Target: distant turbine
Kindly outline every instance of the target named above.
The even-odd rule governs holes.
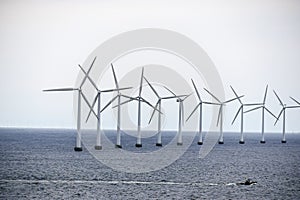
[[[286,143],[285,132],[285,126],[286,112],[285,112],[288,107],[288,109],[291,108],[300,108],[300,106],[286,106],[286,104],[283,104],[283,103],[275,91],[274,89],[273,91],[277,98],[279,102],[282,107],[282,108],[274,125],[277,123],[282,113],[283,115],[283,127],[282,125],[283,130],[282,141],[280,142],[285,143]]]
[[[219,105],[214,103],[209,102],[205,102],[201,100],[200,94],[193,80],[191,79],[193,86],[196,92],[197,96],[199,100],[199,104],[196,105],[196,106],[189,116],[186,121],[188,121],[195,112],[199,106],[199,139],[197,144],[200,145],[204,144],[203,143],[203,139],[202,126],[202,105],[205,104]]]
[[[115,147],[118,148],[122,148],[121,141],[121,97],[132,98],[125,95],[121,94],[120,90],[130,89],[130,87],[124,88],[120,88],[119,85],[116,74],[112,63],[111,66],[111,67],[113,75],[116,88],[116,91],[118,91],[118,94],[114,97],[104,106],[100,112],[102,112],[117,99],[118,101],[117,108],[118,106],[117,123],[117,141]]]
[[[96,59],[96,57],[95,57],[90,67],[84,77],[79,87],[77,88],[67,88],[51,89],[43,90],[44,92],[61,91],[78,91],[78,99],[77,118],[77,130],[76,145],[74,148],[75,151],[82,151],[81,142],[81,98],[82,96],[84,100],[91,110],[91,108],[92,108],[88,101],[86,97],[82,92],[82,89],[81,89],[86,80],[91,69]],[[93,110],[93,114],[97,117],[97,116]]]
[[[268,86],[267,84],[265,91],[265,93],[263,101],[262,106],[257,107],[244,112],[245,113],[247,113],[261,108],[262,110],[262,137],[260,143],[265,143],[264,132],[264,112],[265,110],[270,114],[276,119],[278,118],[269,110],[265,107],[265,105],[267,94]]]
[[[168,88],[164,86],[167,90],[171,92],[173,95],[178,97],[177,99],[176,101],[179,102],[179,107],[178,111],[179,109],[178,121],[179,119],[178,124],[178,136],[177,145],[183,145],[182,136],[182,127],[184,124],[184,107],[183,103],[185,99],[186,100],[192,93],[188,95],[183,95],[186,97],[182,98],[179,97],[172,91]],[[180,96],[182,96],[181,94]]]
[[[145,80],[148,84],[156,96],[157,96],[158,100],[155,106],[156,110],[158,106],[158,110],[159,112],[158,115],[158,126],[157,141],[156,146],[162,146],[161,135],[161,114],[162,116],[161,109],[161,104],[162,100],[170,99],[175,98],[181,97],[187,95],[183,95],[177,96],[176,95],[164,97],[159,96],[158,92],[157,92],[147,79],[144,77]],[[151,117],[148,123],[150,124],[150,122],[151,122],[155,112],[155,110],[153,110]]]
[[[137,97],[131,97],[125,96],[131,99],[119,104],[120,105],[127,103],[134,100],[138,101],[138,119],[137,136],[137,141],[135,146],[139,148],[140,147],[142,147],[141,136],[141,104],[142,102],[145,103],[151,107],[159,112],[156,108],[147,101],[141,96],[142,92],[143,83],[144,75],[144,68],[143,66],[142,70],[140,82],[139,89],[139,93]],[[116,107],[115,105],[114,107]]]
[[[244,112],[243,109],[244,111],[244,106],[255,106],[262,105],[261,103],[245,104],[243,104],[240,98],[238,98],[238,96],[236,92],[235,91],[232,86],[230,86],[233,92],[238,99],[240,103],[241,105],[236,114],[232,122],[232,124],[234,123],[239,113],[240,113],[241,117],[241,135],[239,143],[242,144],[246,143],[244,141],[243,125]]]
[[[226,104],[230,102],[238,99],[243,97],[245,95],[238,97],[222,102],[215,96],[209,91],[205,88],[203,89],[209,94],[219,103],[216,104],[220,106],[219,111],[217,122],[217,127],[219,123],[220,120],[220,131],[219,142],[217,143],[221,144],[224,144],[223,135],[223,108]]]
[[[86,121],[87,122],[89,118],[93,108],[94,108],[95,104],[97,101],[98,99],[97,112],[97,135],[95,148],[96,150],[100,150],[102,149],[101,140],[101,94],[104,93],[112,92],[117,91],[129,89],[133,88],[131,87],[122,88],[112,89],[102,90],[98,89],[97,85],[95,83],[80,65],[79,66],[85,75],[87,75],[87,77],[91,83],[97,91],[97,95],[96,95],[92,105],[92,109],[90,110],[88,115]]]

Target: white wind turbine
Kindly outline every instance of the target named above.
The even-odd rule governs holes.
[[[179,107],[178,112],[179,110],[178,121],[179,119],[178,124],[178,136],[177,145],[181,146],[182,144],[183,146],[182,135],[182,127],[184,124],[184,107],[183,103],[185,99],[186,100],[192,93],[188,95],[182,95],[186,97],[182,98],[179,97],[172,91],[168,88],[164,86],[167,90],[171,92],[173,95],[178,97],[177,100],[175,101],[179,102]],[[180,96],[182,96],[181,94]]]
[[[134,100],[138,101],[138,118],[137,135],[137,141],[135,146],[139,148],[140,147],[142,147],[141,136],[141,104],[142,102],[145,103],[151,107],[155,110],[159,112],[156,108],[147,101],[141,96],[142,92],[143,83],[144,75],[144,66],[142,69],[141,77],[140,81],[139,90],[138,96],[134,97],[130,97],[126,96],[124,96],[131,99],[119,104],[118,105],[118,106],[129,102]],[[113,108],[116,107],[115,105]]]
[[[61,91],[78,91],[78,99],[77,118],[77,130],[76,145],[74,148],[75,151],[82,151],[81,142],[81,98],[82,96],[84,100],[91,110],[91,106],[88,101],[85,95],[83,94],[82,89],[81,89],[86,80],[89,73],[96,59],[96,57],[95,57],[90,67],[84,77],[79,87],[77,88],[67,88],[51,89],[43,90],[44,92]],[[93,110],[93,114],[97,117],[97,116]]]
[[[148,84],[156,96],[157,96],[158,100],[155,106],[155,108],[156,110],[158,106],[158,112],[159,110],[158,117],[158,126],[157,141],[156,146],[162,146],[161,135],[161,117],[162,113],[161,112],[161,106],[162,100],[170,99],[174,98],[178,98],[187,95],[183,95],[175,96],[177,95],[163,97],[159,96],[158,92],[157,92],[147,79],[144,77],[145,80]],[[154,109],[151,116],[151,117],[148,123],[150,124],[154,115],[155,111]]]
[[[220,120],[220,134],[218,143],[220,144],[224,144],[223,135],[223,111],[224,113],[223,109],[226,104],[230,102],[243,97],[245,95],[238,97],[222,102],[215,96],[209,91],[208,90],[204,88],[205,91],[209,94],[219,103],[216,104],[220,106],[219,111],[217,122],[217,126],[218,125]]]
[[[282,125],[283,130],[282,141],[280,142],[285,143],[286,143],[285,133],[285,129],[286,113],[286,109],[289,108],[287,109],[292,108],[300,108],[300,106],[286,106],[286,104],[283,104],[283,103],[275,91],[274,89],[273,91],[277,98],[279,102],[282,107],[282,108],[274,125],[277,123],[282,113],[283,115],[283,127]]]
[[[118,148],[122,148],[121,141],[121,97],[132,98],[122,94],[120,91],[121,90],[129,89],[133,87],[121,88],[120,89],[119,85],[116,74],[112,63],[111,66],[111,67],[113,75],[116,88],[116,91],[118,91],[118,94],[114,97],[104,106],[100,112],[102,112],[117,99],[118,101],[117,108],[118,106],[117,117],[117,141],[115,147]]]
[[[241,135],[239,143],[242,144],[244,144],[245,143],[244,138],[243,125],[244,125],[243,121],[244,115],[244,106],[258,106],[263,104],[259,103],[245,104],[243,104],[240,98],[238,98],[238,96],[236,92],[235,91],[232,86],[230,86],[234,94],[238,99],[241,105],[236,114],[232,122],[232,124],[234,123],[238,115],[240,114],[241,118]]]
[[[200,94],[193,80],[194,79],[191,79],[193,86],[196,92],[197,96],[199,100],[199,104],[196,105],[196,106],[189,116],[186,121],[188,121],[198,108],[199,106],[199,139],[197,143],[198,145],[202,145],[203,144],[203,140],[202,125],[202,108],[203,104],[219,105],[214,103],[209,102],[205,102],[201,100]]]
[[[100,150],[102,149],[101,140],[101,94],[104,93],[113,92],[122,90],[131,89],[131,87],[121,88],[114,89],[100,90],[95,83],[80,65],[79,66],[85,75],[87,75],[87,77],[95,89],[96,89],[97,93],[94,100],[92,105],[92,109],[90,110],[88,115],[86,121],[87,122],[94,107],[97,101],[97,135],[95,148],[96,150]]]
[[[268,86],[267,84],[265,91],[265,93],[262,105],[252,109],[246,111],[243,113],[247,113],[261,108],[262,110],[262,137],[260,143],[265,143],[264,132],[264,116],[265,116],[264,114],[265,110],[272,116],[276,119],[278,118],[270,111],[270,110],[265,107],[265,105],[267,94]]]

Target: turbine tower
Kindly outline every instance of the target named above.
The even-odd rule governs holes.
[[[218,98],[205,88],[203,89],[214,98],[218,103],[215,103],[220,106],[219,111],[217,122],[217,127],[220,121],[220,134],[218,143],[220,144],[224,144],[223,135],[223,111],[224,113],[223,109],[226,104],[237,99],[239,99],[243,97],[245,95],[238,97],[234,98],[223,102],[221,102]]]
[[[80,65],[79,66],[85,75],[87,75],[87,77],[95,89],[96,89],[97,93],[95,97],[92,105],[92,109],[90,110],[88,115],[86,121],[87,122],[94,107],[97,101],[97,135],[95,148],[96,150],[100,150],[102,149],[101,140],[101,95],[102,93],[106,93],[118,91],[122,90],[131,89],[131,87],[122,88],[110,89],[104,90],[100,90],[95,83],[85,71]]]
[[[175,96],[177,95],[163,97],[159,96],[158,92],[157,92],[147,79],[144,77],[145,80],[152,90],[156,96],[157,96],[158,100],[155,106],[155,109],[159,108],[158,109],[159,113],[158,114],[158,128],[157,139],[156,146],[162,146],[161,135],[161,114],[162,116],[161,110],[161,106],[162,100],[165,100],[174,98],[178,98],[187,95],[183,95]],[[149,124],[150,124],[154,115],[155,111],[154,109],[151,115],[151,116],[151,117],[148,123]]]
[[[51,89],[43,90],[44,92],[61,91],[78,91],[78,95],[77,120],[77,130],[76,145],[74,148],[75,151],[82,151],[81,140],[81,97],[82,97],[91,110],[91,108],[92,108],[87,99],[85,95],[83,94],[82,89],[81,89],[86,80],[91,69],[96,59],[96,57],[95,57],[90,67],[84,77],[79,87],[77,88],[67,88]],[[93,110],[93,114],[97,117],[96,113]]]
[[[214,103],[209,102],[205,102],[201,100],[200,94],[193,80],[194,79],[191,79],[194,89],[196,92],[197,96],[199,100],[199,104],[196,105],[196,106],[187,119],[186,122],[188,121],[198,108],[199,108],[199,139],[197,143],[198,145],[202,145],[203,144],[203,140],[202,123],[202,108],[203,104],[219,105]]]
[[[263,105],[259,103],[247,104],[243,104],[240,98],[238,98],[238,96],[236,92],[233,88],[234,87],[230,86],[234,94],[238,99],[238,101],[239,101],[241,105],[236,114],[231,124],[233,124],[235,121],[238,115],[240,114],[241,118],[241,134],[239,143],[242,144],[244,144],[245,143],[244,138],[243,125],[244,125],[243,121],[244,115],[244,105],[245,107],[248,106],[254,106]]]
[[[120,90],[124,90],[132,88],[133,87],[120,88],[119,85],[116,74],[112,63],[111,66],[111,67],[113,75],[116,88],[115,90],[119,93],[114,97],[104,106],[100,112],[101,113],[110,105],[117,99],[118,100],[117,103],[118,103],[117,105],[118,109],[117,114],[117,141],[115,147],[118,148],[122,148],[121,141],[121,97],[132,98],[122,94],[120,91]]]
[[[179,95],[182,96],[186,96],[183,98],[178,97],[176,101],[179,102],[179,107],[178,112],[179,110],[178,121],[179,119],[178,124],[178,136],[177,145],[179,146],[183,145],[182,136],[182,127],[184,124],[184,107],[183,103],[192,93],[188,95]],[[177,96],[173,91],[168,88],[164,86],[167,90],[171,92],[174,96]]]
[[[266,98],[267,96],[268,86],[267,84],[265,91],[264,97],[262,105],[252,109],[246,111],[243,113],[247,113],[258,109],[262,109],[262,137],[260,143],[263,143],[261,144],[265,143],[264,132],[264,116],[265,116],[264,114],[265,110],[272,116],[276,119],[278,118],[270,111],[270,110],[265,107]]]
[[[283,130],[282,135],[283,133],[282,138],[281,142],[283,143],[286,143],[285,132],[285,127],[286,113],[286,109],[293,108],[300,108],[300,106],[286,106],[286,104],[283,104],[282,100],[279,97],[275,91],[274,89],[273,91],[277,98],[279,102],[282,107],[281,111],[280,112],[274,125],[277,123],[282,113],[283,115],[283,124],[282,128],[283,128],[282,132]]]

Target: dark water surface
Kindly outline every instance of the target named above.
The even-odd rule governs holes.
[[[238,144],[239,134],[225,133],[225,145],[216,145],[210,154],[203,159],[198,159],[199,147],[195,141],[182,157],[169,166],[158,171],[139,174],[127,173],[115,171],[97,161],[84,147],[83,152],[73,152],[75,141],[75,130],[22,129],[9,129],[1,128],[0,133],[0,199],[135,199],[300,199],[300,134],[287,134],[288,143],[280,144],[281,134],[266,134],[267,144],[259,144],[259,134],[246,133],[246,144],[242,145]],[[233,184],[244,180],[249,177],[259,183],[249,186]],[[154,139],[142,140],[147,145],[157,149],[153,143]],[[174,138],[173,133],[167,133],[165,137]],[[123,144],[132,145],[125,140]]]

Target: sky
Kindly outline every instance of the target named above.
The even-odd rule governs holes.
[[[205,1],[132,1],[92,1],[66,0],[62,1],[12,0],[2,0],[0,4],[0,106],[0,127],[69,128],[76,128],[73,107],[73,93],[43,93],[42,89],[65,86],[74,86],[79,72],[77,65],[84,63],[90,53],[105,41],[116,35],[128,31],[143,28],[158,28],[172,30],[187,36],[198,44],[204,49],[215,65],[221,77],[225,90],[226,99],[233,97],[230,85],[234,87],[239,94],[244,94],[244,102],[262,102],[265,85],[269,84],[269,91],[267,101],[267,107],[278,116],[280,109],[279,103],[271,90],[275,89],[283,101],[289,105],[294,105],[289,96],[300,100],[300,86],[299,82],[300,62],[300,22],[300,2],[296,0],[245,0],[239,1],[235,0],[223,1],[219,0]],[[287,132],[300,132],[300,109],[287,110]],[[239,106],[238,101],[226,106],[226,113],[224,127],[225,131],[239,131],[239,123],[232,126],[231,121]],[[254,112],[245,115],[245,131],[260,131],[260,112]],[[281,132],[281,121],[277,126],[273,126],[275,120],[266,115],[266,132]],[[165,125],[165,129],[176,129],[177,117],[170,123]],[[104,128],[113,128],[113,123],[105,122]],[[209,98],[200,87],[203,98]]]

